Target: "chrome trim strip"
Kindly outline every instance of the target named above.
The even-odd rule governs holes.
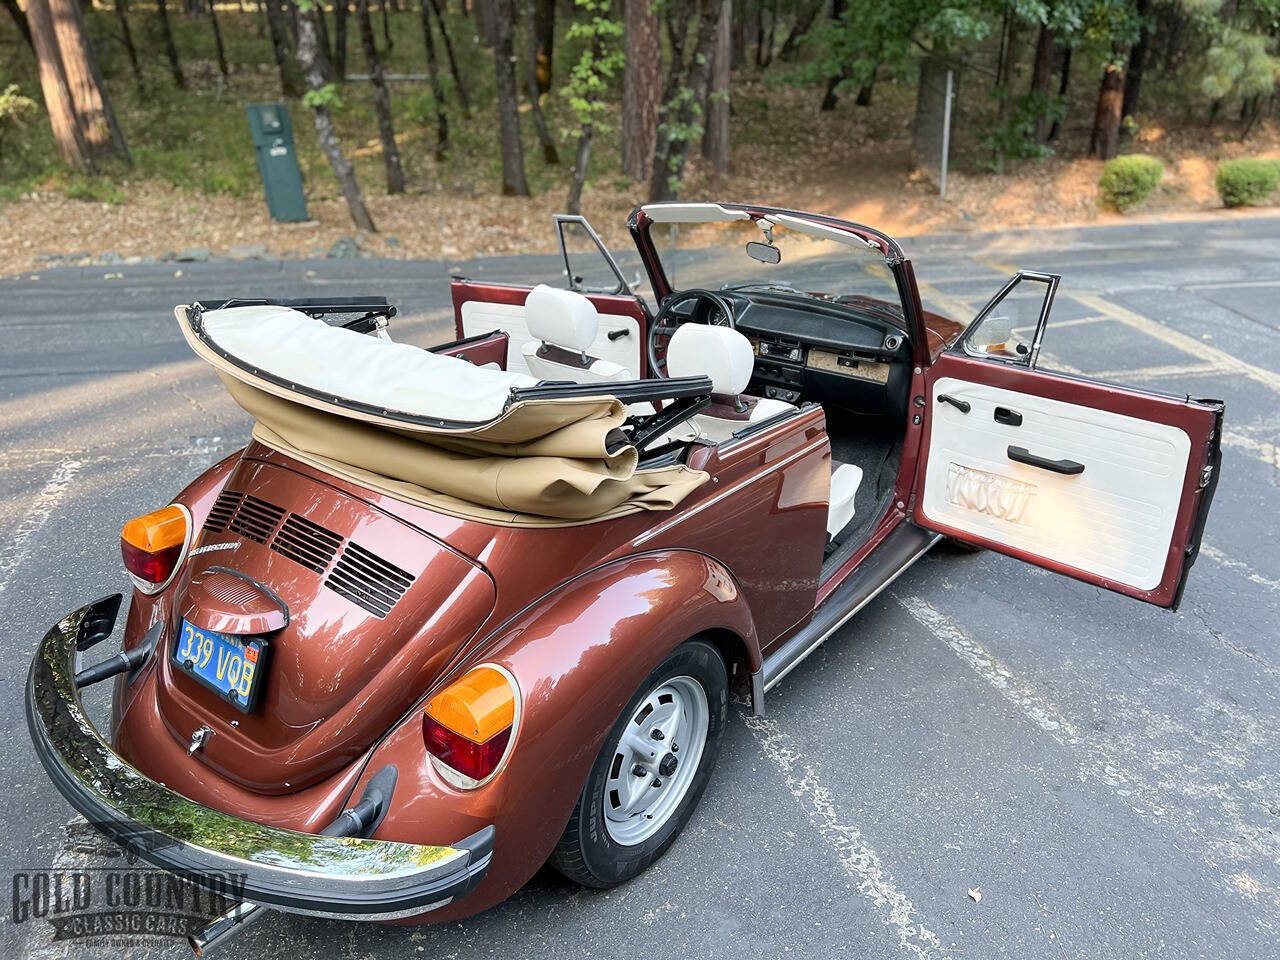
[[[819,636],[780,670],[776,675],[765,680],[763,688],[765,692],[771,689],[863,608],[891,584],[917,560],[942,539],[942,535],[936,533],[928,541],[869,594],[856,603],[839,619],[837,623]],[[769,663],[766,657],[766,672]]]

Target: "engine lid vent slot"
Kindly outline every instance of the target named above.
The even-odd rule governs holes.
[[[212,533],[220,533],[224,531],[240,503],[243,496],[242,492],[224,490],[219,496],[212,507],[203,527],[204,531]]]
[[[354,543],[349,542],[326,582],[327,587],[377,617],[384,618],[413,582],[415,577],[404,570]]]
[[[260,544],[265,544],[270,537],[273,530],[284,515],[285,510],[247,493],[230,523],[228,529]]]
[[[270,545],[271,549],[318,574],[323,574],[328,568],[342,543],[341,536],[295,513],[290,513]]]

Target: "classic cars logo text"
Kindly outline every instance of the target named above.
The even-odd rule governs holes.
[[[186,937],[243,898],[245,879],[241,874],[208,874],[209,890],[161,870],[125,867],[64,870],[36,870],[15,872],[12,879],[12,921],[17,924],[36,919],[45,919],[54,927],[53,941],[100,938],[102,945],[109,945],[115,937],[162,936]]]

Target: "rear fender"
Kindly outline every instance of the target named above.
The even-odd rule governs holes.
[[[710,632],[724,638],[731,634],[743,646],[748,671],[760,669],[760,649],[747,603],[730,573],[719,562],[690,551],[666,551],[618,560],[567,583],[507,624],[497,642],[488,643],[449,675],[452,680],[476,662],[497,663],[511,672],[521,689],[522,705],[519,725],[506,767],[494,780],[474,791],[459,791],[446,784],[432,767],[423,747],[420,710],[414,710],[376,751],[355,794],[372,773],[392,762],[399,774],[394,803],[375,835],[382,839],[411,838],[420,843],[482,822],[496,826],[496,845],[489,875],[467,901],[432,912],[432,923],[468,915],[504,899],[525,883],[546,860],[560,837],[608,731],[644,679],[669,652],[691,637]]]

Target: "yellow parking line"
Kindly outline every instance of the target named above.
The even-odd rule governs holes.
[[[1280,374],[1250,364],[1199,339],[1180,332],[1110,302],[1094,294],[1073,292],[1066,295],[1078,303],[1190,355],[1220,366],[1226,371],[1235,372],[1280,393]]]
[[[952,320],[966,324],[973,318],[977,311],[971,304],[962,299],[945,294],[932,285],[917,278],[917,286],[922,301],[929,301],[937,308],[946,312]],[[930,309],[928,305],[924,309]]]

